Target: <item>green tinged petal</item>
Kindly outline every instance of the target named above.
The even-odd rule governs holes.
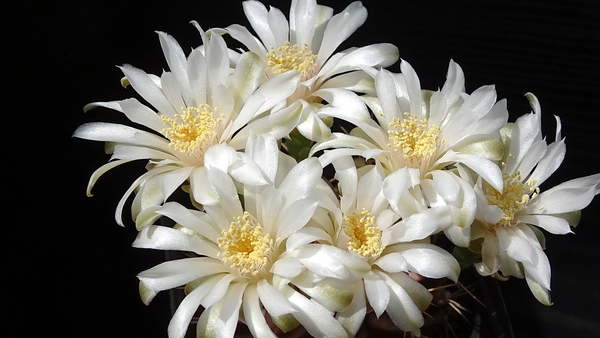
[[[157,294],[158,293],[146,287],[144,283],[140,281],[139,284],[139,291],[140,297],[142,301],[145,305],[149,305],[150,303]]]
[[[353,284],[348,283],[348,281],[329,278],[322,279],[317,282],[313,282],[313,275],[307,271],[306,271],[292,281],[293,284],[320,304],[327,309],[334,312],[342,310],[351,304],[354,295]]]
[[[495,139],[484,139],[486,140],[481,140],[471,143],[465,145],[455,150],[458,152],[480,156],[487,159],[496,161],[502,159],[504,150],[503,144],[499,140]]]
[[[246,52],[241,55],[233,74],[232,74],[230,90],[235,90],[240,103],[241,102],[245,102],[249,96],[253,93],[259,85],[261,80],[264,75],[264,62],[257,54],[250,52]]]
[[[575,210],[575,211],[564,213],[557,214],[553,214],[550,216],[558,217],[566,220],[571,226],[576,227],[579,223],[581,219],[581,214],[582,214],[581,210]]]
[[[300,325],[300,324],[296,318],[291,314],[287,314],[283,315],[274,317],[271,317],[272,322],[280,329],[285,333],[295,329],[296,328]]]

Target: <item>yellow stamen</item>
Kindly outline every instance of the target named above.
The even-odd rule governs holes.
[[[349,215],[344,215],[344,220],[343,229],[345,234],[350,238],[347,244],[347,249],[365,257],[368,259],[374,259],[380,256],[383,249],[380,245],[381,230],[375,225],[375,217],[367,210],[363,208],[360,213],[356,211],[351,212]]]
[[[306,44],[301,49],[297,44],[293,45],[288,40],[286,43],[275,50],[273,46],[267,54],[268,66],[274,74],[280,74],[294,69],[300,71],[303,77],[305,76],[313,70],[317,56],[313,54]]]
[[[189,154],[199,150],[203,153],[211,146],[215,143],[218,136],[217,129],[220,119],[215,119],[214,115],[216,109],[213,110],[209,105],[202,105],[198,107],[182,107],[182,114],[175,114],[174,118],[170,118],[164,115],[162,117],[163,122],[172,126],[161,131],[170,141],[169,146],[175,150]]]
[[[502,194],[491,187],[487,187],[484,192],[489,204],[498,206],[502,210],[503,214],[502,218],[497,224],[491,225],[491,228],[505,227],[520,224],[519,219],[515,220],[515,215],[520,211],[526,209],[529,201],[536,197],[539,193],[539,188],[535,186],[538,181],[532,180],[522,184],[521,172],[517,172],[511,175],[507,173],[503,173],[504,187]]]
[[[420,165],[421,162],[427,159],[434,154],[437,149],[440,131],[440,127],[433,125],[429,126],[427,119],[419,120],[417,116],[412,115],[405,113],[405,119],[394,118],[389,124],[391,129],[388,130],[389,138],[389,143],[388,145],[390,149],[400,153],[413,165]]]
[[[240,276],[248,278],[254,277],[269,270],[270,259],[274,251],[274,242],[259,223],[246,211],[242,217],[235,217],[230,226],[228,231],[222,230],[222,236],[218,240],[218,245],[221,250],[222,260],[225,264],[238,271]]]

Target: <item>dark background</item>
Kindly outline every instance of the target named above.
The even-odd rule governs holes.
[[[90,199],[84,193],[90,173],[108,160],[102,144],[70,138],[77,125],[91,121],[126,121],[116,112],[99,109],[84,114],[81,107],[90,102],[124,99],[135,95],[132,89],[123,89],[119,83],[122,73],[114,66],[128,63],[158,75],[166,65],[154,30],[163,30],[175,36],[186,51],[201,44],[198,33],[188,22],[196,19],[203,28],[247,23],[239,1],[91,1],[24,2],[5,6],[3,24],[3,73],[3,101],[10,105],[2,112],[13,119],[3,121],[9,132],[3,138],[8,150],[4,171],[9,194],[3,246],[8,264],[3,275],[3,292],[9,296],[1,323],[6,337],[30,337],[49,333],[64,337],[165,337],[170,314],[167,293],[159,294],[148,308],[138,299],[136,274],[164,260],[163,253],[130,248],[136,232],[129,218],[126,228],[117,227],[113,217],[116,204],[133,179],[144,171],[142,162],[116,168],[100,179]],[[454,59],[464,69],[468,93],[484,84],[495,84],[499,98],[507,98],[512,120],[530,110],[524,94],[533,91],[541,101],[546,134],[553,140],[555,115],[561,116],[563,134],[567,139],[567,158],[546,186],[599,171],[600,67],[597,62],[600,49],[600,3],[596,1],[470,1],[432,2],[364,0],[370,18],[342,47],[391,42],[399,47],[401,57],[410,62],[419,74],[423,88],[435,89],[443,84],[449,59]],[[600,204],[597,199],[584,211],[582,222],[573,234],[563,236],[547,235],[548,253],[552,266],[552,294],[555,305],[549,308],[537,303],[522,280],[511,280],[501,285],[516,337],[600,337],[600,290],[600,254],[598,250]],[[339,12],[350,2],[320,1]],[[287,13],[288,1],[267,1]],[[397,64],[390,69],[399,72]]]

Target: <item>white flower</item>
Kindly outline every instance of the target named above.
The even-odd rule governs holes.
[[[551,274],[549,261],[544,252],[544,235],[537,227],[554,234],[566,234],[571,232],[570,225],[576,225],[579,218],[579,211],[588,205],[599,190],[600,174],[570,180],[540,193],[540,185],[560,166],[565,154],[565,143],[560,134],[560,121],[557,117],[557,127],[555,141],[548,145],[541,132],[541,115],[540,106],[535,96],[527,93],[533,112],[518,118],[514,124],[509,124],[502,130],[505,153],[502,162],[504,188],[501,192],[480,181],[476,189],[479,203],[471,249],[482,253],[482,261],[474,264],[481,275],[493,275],[502,279],[512,276],[519,278],[525,278],[534,296],[543,304],[551,305],[549,292]]]
[[[321,168],[317,159],[311,158],[296,164],[290,157],[279,152],[274,138],[264,136],[249,140],[249,151],[243,163],[232,162],[229,169],[244,181],[258,182],[255,178],[262,177],[263,184],[247,184],[231,178],[223,169],[225,163],[219,163],[219,154],[223,149],[210,148],[206,157],[210,164],[205,171],[205,180],[214,194],[205,196],[202,201],[205,211],[189,210],[174,202],[168,202],[156,210],[156,214],[170,218],[178,224],[173,228],[145,223],[133,244],[137,247],[195,252],[199,257],[168,261],[139,274],[141,294],[146,304],[160,291],[186,284],[187,295],[175,313],[169,326],[169,337],[183,337],[193,315],[199,306],[206,308],[199,319],[197,333],[199,337],[232,337],[239,319],[243,319],[255,337],[275,337],[261,311],[265,310],[280,329],[286,332],[300,324],[314,336],[347,337],[346,332],[329,311],[290,286],[287,277],[300,273],[294,265],[273,266],[286,255],[286,242],[290,235],[303,228],[313,217],[321,193],[316,187],[321,181]]]
[[[116,215],[117,222],[122,225],[121,216],[123,205],[133,190],[140,189],[132,205],[134,220],[140,211],[149,206],[162,204],[187,179],[196,180],[202,171],[205,153],[212,145],[227,144],[242,150],[250,132],[255,134],[270,133],[279,138],[286,136],[298,124],[301,114],[301,106],[297,104],[261,117],[261,113],[268,112],[275,104],[294,92],[300,75],[289,72],[273,79],[261,85],[263,71],[261,59],[251,52],[241,54],[232,69],[228,55],[228,50],[221,36],[213,35],[209,38],[199,29],[206,44],[195,49],[186,57],[176,39],[159,31],[161,46],[171,71],[166,71],[159,77],[129,65],[120,67],[125,76],[124,83],[130,84],[143,99],[151,104],[155,111],[134,98],[118,101],[93,103],[86,106],[85,110],[100,106],[120,111],[133,122],[147,128],[142,129],[118,124],[98,122],[84,124],[75,131],[74,136],[85,139],[107,142],[107,148],[112,154],[111,161],[94,172],[88,186],[88,196],[97,179],[107,171],[121,164],[134,160],[149,159],[148,172],[139,177],[131,186],[118,204]]]
[[[295,255],[310,271],[328,281],[330,285],[326,290],[321,290],[322,284],[309,282],[314,280],[321,281],[309,274],[300,275],[302,282],[297,278],[291,281],[300,289],[327,307],[339,306],[329,298],[341,298],[344,293],[353,294],[352,303],[343,308],[332,308],[337,312],[336,317],[352,335],[357,334],[366,313],[367,304],[371,306],[378,318],[385,311],[401,330],[417,333],[424,322],[422,312],[429,306],[432,296],[423,285],[409,277],[408,272],[414,272],[433,279],[447,277],[456,281],[460,270],[458,263],[450,254],[437,246],[424,241],[411,241],[423,237],[419,232],[428,231],[410,227],[390,206],[383,192],[383,174],[380,165],[363,167],[359,170],[345,157],[335,162],[341,197],[339,204],[335,198],[331,200],[332,206],[327,206],[333,213],[333,225],[320,228],[308,227],[301,229],[288,239],[288,251],[315,241],[323,244],[321,249],[336,258],[306,259],[301,252]],[[330,273],[331,266],[342,267],[344,263],[350,274],[343,279],[343,286],[330,282],[340,273]],[[358,259],[362,260],[361,264],[353,263]],[[332,264],[337,259],[340,263]]]
[[[413,69],[405,60],[401,62],[401,75],[382,70],[375,75],[376,97],[362,96],[377,120],[372,119],[369,110],[363,106],[362,110],[355,108],[350,115],[342,110],[323,108],[320,113],[345,120],[357,126],[349,134],[335,133],[331,139],[316,144],[311,151],[312,154],[325,149],[320,161],[325,165],[342,156],[358,156],[375,159],[385,169],[387,193],[394,208],[401,197],[399,192],[394,192],[394,187],[406,185],[409,181],[413,188],[411,192],[415,198],[421,198],[425,207],[436,211],[440,214],[450,212],[451,221],[440,227],[456,245],[467,246],[469,242],[469,227],[474,217],[476,201],[468,168],[499,189],[503,186],[500,171],[493,161],[501,158],[502,150],[498,131],[506,122],[508,114],[504,100],[496,102],[496,94],[493,86],[484,86],[469,94],[465,93],[463,71],[451,60],[445,85],[437,92],[421,91],[419,79]]]
[[[287,99],[287,105],[297,101],[302,102],[307,117],[297,128],[304,136],[312,140],[319,140],[329,136],[329,128],[315,112],[322,106],[321,102],[340,95],[340,100],[352,94],[340,88],[363,92],[372,92],[372,80],[361,70],[389,66],[398,59],[398,51],[395,46],[385,43],[350,49],[334,54],[337,48],[366,20],[367,12],[359,1],[354,2],[340,13],[333,15],[333,9],[317,4],[315,0],[293,0],[289,11],[289,21],[279,9],[272,7],[268,11],[263,4],[257,1],[243,1],[243,9],[258,38],[254,36],[243,26],[236,24],[227,27],[225,31],[263,59],[267,65],[266,74],[270,77],[292,70],[301,71],[302,79],[294,94]]]

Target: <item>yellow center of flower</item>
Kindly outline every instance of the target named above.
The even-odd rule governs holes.
[[[356,211],[354,211],[347,215],[344,215],[343,231],[350,238],[347,244],[347,249],[360,255],[368,259],[374,259],[380,256],[383,249],[380,245],[381,230],[374,224],[375,218],[369,211],[363,208],[360,213]]]
[[[539,189],[535,186],[537,182],[534,180],[523,183],[519,171],[511,175],[504,173],[503,177],[504,183],[504,191],[501,193],[491,187],[487,187],[484,192],[489,204],[498,206],[502,210],[503,215],[500,221],[496,224],[489,226],[492,228],[504,227],[519,224],[520,220],[515,220],[515,216],[518,212],[527,208],[528,202],[539,194]]]
[[[394,118],[389,124],[391,130],[388,130],[389,138],[389,142],[388,147],[392,150],[402,154],[404,158],[408,160],[413,166],[418,166],[424,161],[434,154],[437,149],[440,131],[440,127],[433,125],[429,126],[427,119],[419,120],[417,116],[406,113],[404,119]]]
[[[230,226],[228,231],[222,230],[222,236],[218,240],[218,245],[221,250],[222,260],[225,264],[238,271],[240,276],[251,278],[267,271],[271,257],[274,251],[274,242],[259,223],[246,211],[242,217],[235,217]]]
[[[220,119],[215,119],[214,115],[216,109],[213,110],[209,105],[201,105],[198,107],[182,107],[182,114],[177,114],[172,118],[162,115],[163,122],[172,126],[161,131],[170,141],[169,146],[173,149],[185,153],[192,153],[199,149],[202,154],[211,146],[215,143],[218,136],[217,129]]]
[[[297,70],[301,72],[302,76],[305,76],[313,70],[317,56],[313,54],[306,44],[301,49],[297,44],[293,45],[288,41],[284,45],[277,48],[271,47],[270,52],[267,52],[268,66],[274,74],[280,74],[292,70]]]

